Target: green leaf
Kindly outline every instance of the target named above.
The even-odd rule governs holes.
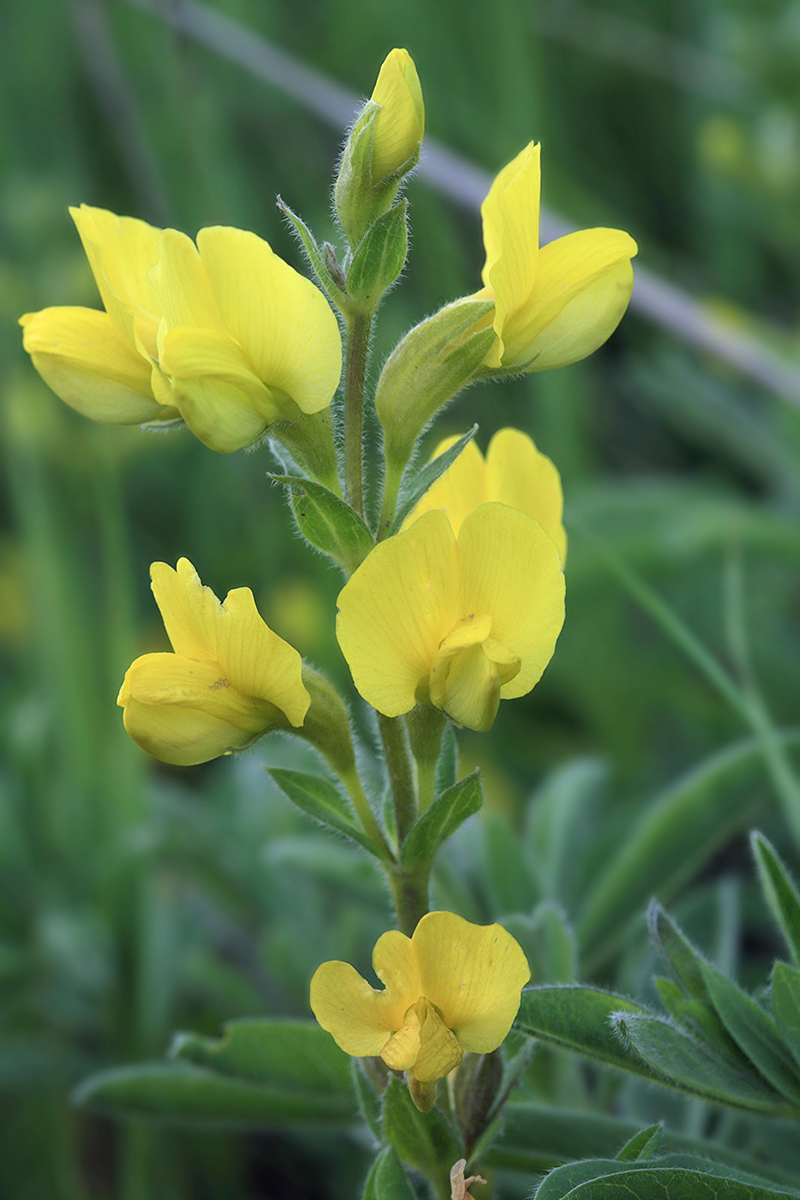
[[[278,196],[277,201],[278,207],[291,224],[306,254],[308,261],[322,288],[338,308],[346,308],[347,298],[343,291],[333,277],[320,253],[318,245],[310,230],[298,215]]]
[[[528,1035],[550,1042],[607,1065],[652,1079],[654,1074],[647,1066],[628,1052],[612,1026],[611,1019],[615,1014],[649,1016],[647,1010],[634,1002],[603,990],[577,985],[562,986],[536,986],[523,990],[521,1004],[513,1027]]]
[[[382,1141],[381,1119],[381,1099],[365,1072],[362,1060],[354,1058],[351,1061],[351,1078],[361,1116],[378,1144]]]
[[[782,1098],[754,1072],[743,1069],[708,1044],[701,1042],[667,1020],[650,1014],[642,1015],[619,1013],[612,1016],[612,1023],[626,1041],[641,1057],[659,1082],[686,1092],[756,1111],[785,1114],[789,1109]]]
[[[348,801],[335,785],[323,777],[284,768],[272,768],[268,771],[277,785],[296,806],[317,820],[337,830],[378,858],[377,849],[355,823]]]
[[[384,293],[397,279],[404,267],[408,251],[407,200],[402,200],[374,221],[355,250],[347,275],[347,295],[368,313],[374,311]]]
[[[794,966],[800,968],[800,895],[787,869],[771,844],[759,831],[751,833],[751,846],[755,858],[762,890],[784,939]]]
[[[552,901],[546,900],[536,906],[531,916],[515,913],[503,918],[503,925],[521,945],[528,959],[532,976],[537,982],[552,984],[572,983],[577,977],[577,949],[575,935],[563,910]]]
[[[714,967],[704,963],[703,974],[714,1008],[729,1034],[766,1080],[794,1106],[800,1106],[800,1080],[787,1059],[784,1045],[775,1021],[756,1001]]]
[[[800,970],[778,960],[774,966],[772,978],[771,994],[772,1006],[778,1028],[785,1044],[790,1051],[796,1063],[800,1066]]]
[[[390,1145],[380,1153],[373,1164],[365,1184],[362,1200],[416,1200],[416,1194],[410,1183],[394,1148]]]
[[[414,1105],[406,1086],[398,1078],[391,1078],[385,1093],[383,1115],[383,1139],[395,1148],[401,1160],[431,1180],[439,1180],[442,1186],[448,1180],[450,1167],[461,1157],[460,1148],[442,1114],[435,1107],[430,1113],[422,1113]]]
[[[483,800],[483,794],[479,769],[456,783],[436,798],[430,806],[418,819],[407,836],[401,851],[401,863],[410,870],[425,870],[430,866],[440,845],[455,832],[462,823],[480,810]]]
[[[177,1034],[170,1049],[171,1056],[225,1075],[253,1082],[297,1088],[310,1092],[351,1095],[350,1059],[314,1021],[245,1018],[226,1023],[219,1039],[188,1033]]]
[[[442,474],[449,468],[465,447],[474,437],[480,427],[476,424],[450,447],[416,472],[402,486],[395,515],[390,533],[395,533],[400,527],[405,519],[424,495]]]
[[[589,824],[589,809],[595,802],[608,773],[606,764],[594,757],[574,760],[551,772],[537,789],[529,803],[525,835],[525,847],[532,872],[544,896],[565,903],[571,898],[570,879],[575,863],[576,832]]]
[[[650,932],[653,941],[674,978],[686,994],[706,1002],[709,997],[703,973],[704,959],[689,941],[674,921],[657,901],[652,901],[648,909],[647,919]]]
[[[321,484],[298,476],[270,474],[270,479],[286,486],[300,531],[310,543],[327,554],[350,574],[355,570],[374,547],[374,538],[361,518],[346,502]]]
[[[150,1063],[100,1072],[82,1083],[74,1093],[75,1103],[121,1117],[142,1117],[174,1123],[200,1122],[256,1128],[284,1128],[304,1125],[342,1127],[350,1126],[358,1113],[351,1093],[336,1092],[318,1093],[279,1084],[274,1086],[259,1085],[180,1062]]]
[[[703,1158],[686,1155],[666,1155],[647,1164],[614,1160],[584,1160],[557,1168],[546,1177],[535,1193],[535,1200],[562,1200],[567,1196],[572,1200],[696,1200],[795,1200],[800,1193],[793,1189],[786,1190],[757,1175],[744,1172]]]
[[[560,1162],[588,1157],[612,1159],[621,1145],[640,1134],[636,1121],[594,1112],[564,1109],[512,1100],[503,1107],[504,1131],[502,1140],[494,1145],[485,1158],[485,1164],[531,1174],[544,1173]],[[747,1155],[732,1150],[718,1142],[704,1141],[666,1129],[663,1134],[664,1151],[698,1154],[736,1167],[741,1171],[759,1171],[776,1182],[786,1183],[788,1177],[781,1172],[764,1168]]]
[[[744,767],[758,762],[761,754],[760,742],[748,738],[706,760],[668,789],[646,811],[585,900],[577,929],[580,945],[585,948],[584,971],[591,972],[615,950],[633,915],[656,893],[663,901],[688,879],[729,836],[746,822],[754,804],[752,791],[721,786],[733,780],[740,784]]]
[[[656,1123],[636,1133],[624,1144],[615,1157],[620,1161],[642,1161],[652,1158],[662,1139],[663,1127],[660,1123]]]

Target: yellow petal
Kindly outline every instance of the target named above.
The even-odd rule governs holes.
[[[508,1033],[519,1006],[521,989],[530,977],[527,961],[517,942],[500,925],[476,926],[451,913],[435,912],[424,916],[414,932],[413,940],[419,956],[423,993],[439,1011],[445,1026],[453,1031],[464,1050],[486,1053],[498,1047]]]
[[[312,978],[310,988],[310,1006],[320,1026],[332,1035],[342,1050],[354,1056],[378,1056],[394,1031],[388,1021],[385,993],[374,990],[350,964],[338,961],[322,963]]]
[[[537,283],[539,251],[538,244],[539,229],[540,147],[529,144],[497,178],[482,208],[487,259],[483,275],[484,283],[495,298],[495,312],[493,324],[498,340],[487,361],[491,366],[506,365],[508,357],[508,338],[512,335],[517,314],[528,306]]]
[[[81,205],[70,210],[88,258],[105,307],[120,334],[132,347],[149,356],[156,356],[156,333],[160,315],[159,304],[148,282],[148,273],[157,261],[160,230],[134,218],[120,217],[106,210]]]
[[[417,1080],[423,1083],[431,1082],[444,1077],[462,1061],[463,1051],[456,1036],[444,1023],[426,997],[417,1003],[417,1012],[421,1009],[423,1014],[419,1037],[419,1049],[415,1060],[410,1069]]]
[[[405,49],[393,49],[382,65],[371,99],[382,106],[374,125],[372,160],[372,177],[377,182],[399,170],[415,155],[424,133],[424,107],[420,83],[414,63]]]
[[[562,524],[563,496],[559,473],[550,459],[539,451],[531,438],[520,430],[505,428],[498,431],[490,441],[486,458],[486,500],[496,501],[518,509],[539,522],[558,547],[563,565],[566,558],[566,533]]]
[[[381,1050],[381,1056],[384,1062],[393,1070],[406,1071],[413,1067],[420,1052],[422,1026],[416,1008],[412,1006],[408,1011],[404,1024],[397,1032],[392,1035]]]
[[[243,748],[268,729],[284,724],[283,714],[273,705],[243,696],[221,674],[217,664],[192,660],[177,654],[147,654],[135,661],[126,674],[118,699],[123,708],[126,732],[144,749],[159,760],[179,765],[191,765],[208,761],[228,751]]]
[[[550,243],[540,251],[535,290],[530,302],[508,316],[502,331],[504,346],[502,361],[504,367],[518,366],[527,370],[540,370],[569,364],[587,356],[600,346],[616,328],[628,304],[633,278],[630,260],[637,252],[636,243],[625,232],[609,229],[591,229],[574,233]]]
[[[419,999],[419,972],[416,954],[412,941],[397,931],[390,931],[379,938],[373,953],[373,969],[385,987],[382,991],[375,990],[348,964],[340,962],[323,963],[312,978],[310,1000],[312,1009],[320,1025],[333,1035],[339,1045],[348,1053],[356,1055],[378,1055],[391,1034],[403,1026],[408,1009]]]
[[[321,291],[276,255],[266,242],[251,233],[224,227],[203,228],[197,238],[201,257],[227,330],[243,349],[257,377],[269,388],[284,392],[304,413],[315,413],[328,406],[339,384],[342,362],[341,338],[336,318]]]
[[[371,552],[346,585],[338,597],[337,637],[359,693],[382,714],[395,717],[411,710],[420,698],[426,703],[429,675],[441,642],[460,615],[456,610],[457,576],[456,543],[447,517],[442,512],[430,512],[421,517],[410,529],[384,541]]]
[[[485,465],[482,455],[474,440],[469,442],[459,456],[424,495],[406,519],[402,528],[406,529],[425,512],[440,509],[447,514],[456,537],[463,520],[472,509],[491,498],[486,491],[487,482]],[[458,436],[442,440],[436,447],[430,461],[438,457],[457,441]]]
[[[448,676],[454,659],[466,649],[478,646],[489,636],[492,624],[492,616],[487,613],[471,613],[457,621],[450,633],[442,641],[431,669],[429,686],[431,704],[444,709]]]
[[[459,609],[463,612],[489,612],[492,617],[491,637],[520,659],[521,667],[516,677],[502,686],[501,697],[505,699],[524,695],[536,684],[552,655],[564,618],[564,581],[557,547],[537,522],[518,510],[493,502],[479,507],[465,519],[459,534],[458,549],[460,569]]]
[[[535,272],[538,249],[540,190],[541,186],[540,145],[529,143],[496,177],[481,207],[486,260],[482,274],[484,285],[489,289],[492,269],[504,252],[518,253],[522,265]],[[522,279],[527,279],[527,274],[523,271]]]
[[[490,638],[481,643],[463,651],[455,657],[448,673],[440,707],[458,724],[477,732],[485,732],[491,728],[498,710],[502,686],[514,678],[520,671],[520,659],[499,643]]]
[[[196,437],[211,449],[221,453],[230,453],[250,445],[277,419],[298,414],[297,407],[278,398],[256,377],[238,346],[227,333],[204,329],[175,328],[166,332],[161,341],[160,367],[170,382],[170,398]]]
[[[218,661],[225,675],[247,696],[267,701],[280,710],[294,727],[302,726],[310,704],[310,697],[302,681],[302,660],[298,652],[269,628],[258,612],[251,590],[247,587],[231,590],[216,614],[216,637]]]
[[[21,317],[24,347],[31,356],[34,366],[51,389],[64,401],[83,415],[104,423],[135,424],[164,418],[164,408],[154,399],[150,385],[151,365],[121,337],[107,313],[81,307],[55,307]]]
[[[150,272],[149,279],[160,304],[163,315],[158,334],[160,359],[163,339],[170,330],[184,327],[190,329],[215,331],[220,334],[228,334],[203,263],[192,240],[177,230],[165,229],[160,238],[157,263]]]
[[[168,635],[177,655],[214,664],[218,677],[247,698],[260,703],[266,702],[282,712],[294,727],[302,726],[311,698],[302,682],[302,661],[297,651],[272,631],[258,614],[250,588],[233,589],[222,605],[212,590],[204,586],[189,560],[181,559],[175,572],[165,563],[154,563],[151,568],[152,586]]]

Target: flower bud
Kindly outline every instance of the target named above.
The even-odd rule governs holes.
[[[356,247],[375,220],[391,207],[402,179],[418,162],[424,127],[424,109],[420,84],[413,61],[405,50],[394,49],[382,66],[372,97],[358,115],[345,145],[334,189],[334,201],[338,219],[351,245]]]

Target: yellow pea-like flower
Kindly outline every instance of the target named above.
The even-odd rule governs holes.
[[[259,615],[250,588],[234,589],[221,604],[211,589],[203,586],[191,562],[181,558],[175,570],[160,561],[151,565],[152,588],[174,652],[147,654],[137,659],[126,672],[117,702],[124,710],[124,725],[132,739],[159,760],[178,765],[193,765],[245,747],[271,728],[302,727],[311,700],[301,678],[302,661],[297,651],[272,631]]]
[[[494,502],[481,505],[465,517],[456,536],[449,519],[441,509],[425,513],[403,532],[381,543],[368,555],[338,597],[337,636],[359,693],[378,711],[392,718],[411,711],[417,703],[438,707],[459,724],[480,732],[491,728],[501,699],[525,696],[538,681],[552,655],[564,618],[564,581],[557,546],[538,522],[515,508]]]
[[[485,361],[489,368],[523,372],[549,369],[573,363],[593,353],[614,332],[629,302],[633,280],[631,259],[637,252],[636,243],[625,231],[599,228],[574,232],[539,248],[540,146],[530,143],[498,174],[481,208],[486,259],[482,275],[484,287],[475,297],[495,300],[493,326],[497,339]]]
[[[346,1053],[355,1056],[380,1056],[390,1068],[409,1072],[409,1079],[423,1085],[433,1083],[458,1066],[465,1051],[485,1054],[497,1049],[508,1034],[519,1007],[521,989],[531,978],[524,952],[512,936],[498,924],[479,927],[450,912],[432,912],[421,918],[411,938],[395,930],[383,934],[374,947],[372,962],[376,977],[385,985],[383,990],[374,990],[349,963],[334,961],[322,964],[311,979],[310,1005],[318,1022]],[[412,1096],[419,1100],[420,1089],[412,1089]]]
[[[402,528],[407,529],[425,512],[440,509],[447,514],[456,537],[466,516],[481,504],[495,501],[520,510],[537,521],[556,544],[563,565],[566,559],[567,538],[562,521],[563,496],[559,472],[550,459],[539,451],[531,438],[520,430],[505,428],[495,433],[489,444],[485,459],[474,440],[470,441],[452,465],[440,476],[407,517]],[[437,445],[431,457],[432,462],[459,440],[455,436],[443,440]]]
[[[372,146],[372,176],[375,182],[392,175],[415,161],[424,133],[424,105],[420,83],[414,62],[406,50],[396,48],[391,51],[382,65],[371,99],[382,106],[375,122]]]
[[[195,246],[185,234],[165,229],[159,245],[158,263],[148,276],[163,313],[158,329],[157,350],[164,397],[174,404],[193,433],[212,450],[228,453],[253,443],[276,421],[317,413],[329,405],[338,386],[342,362],[341,338],[336,318],[320,290],[276,255],[267,243],[252,233],[223,226],[201,229]]]
[[[119,217],[108,211],[83,205],[69,210],[80,236],[106,311],[79,307],[54,307],[22,316],[23,345],[43,379],[60,398],[87,417],[106,423],[133,424],[177,417],[177,412],[159,402],[152,385],[157,329],[161,315],[159,303],[148,281],[148,273],[157,261],[160,230],[134,218]]]

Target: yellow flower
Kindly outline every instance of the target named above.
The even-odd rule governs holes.
[[[83,205],[69,210],[80,236],[105,307],[105,312],[81,307],[54,307],[22,316],[23,343],[41,377],[61,399],[87,417],[107,423],[132,424],[178,416],[172,409],[163,407],[155,397],[151,380],[160,312],[158,302],[148,282],[148,273],[157,261],[160,231],[142,221]]]
[[[539,523],[518,510],[496,502],[481,505],[466,516],[456,537],[447,516],[440,510],[425,513],[408,529],[376,546],[348,582],[338,597],[337,636],[359,693],[382,714],[393,717],[409,712],[417,703],[435,705],[460,725],[485,732],[493,723],[500,699],[519,697],[532,690],[551,657],[564,619],[564,582],[557,547]]]
[[[317,413],[329,405],[340,380],[342,352],[338,323],[321,291],[272,252],[269,245],[254,234],[232,228],[210,227],[199,232],[196,247],[186,235],[165,229],[160,242],[158,263],[149,278],[163,311],[157,338],[159,366],[163,376],[161,398],[175,405],[194,434],[213,451],[232,452],[254,442],[276,421]]]
[[[175,653],[153,653],[140,657],[128,668],[117,702],[124,710],[124,725],[131,738],[160,761],[190,766],[245,747],[272,727],[302,726],[311,700],[301,678],[301,660],[297,651],[272,632],[257,612],[251,590],[243,587],[229,592],[222,605],[211,590],[203,586],[191,562],[181,558],[176,571],[162,562],[151,566],[152,588]]]
[[[414,63],[405,49],[393,49],[382,65],[371,99],[382,107],[375,122],[372,146],[372,178],[376,182],[412,165],[418,154],[424,131],[424,106],[420,83]]]
[[[473,297],[495,299],[493,326],[497,339],[485,362],[490,368],[521,372],[542,370],[570,364],[588,356],[607,340],[619,323],[629,301],[633,279],[631,259],[637,252],[636,242],[622,231],[599,228],[574,232],[539,249],[540,146],[530,143],[496,178],[481,208],[486,259],[482,275],[484,288]]]
[[[504,427],[491,438],[485,459],[474,441],[470,441],[455,461],[431,487],[404,521],[403,529],[410,527],[424,512],[440,509],[447,514],[456,537],[466,516],[482,503],[496,501],[520,510],[537,521],[556,544],[563,564],[566,558],[566,535],[562,522],[563,497],[559,473],[550,459],[538,451],[532,439],[522,431]],[[440,441],[431,457],[432,462],[457,440],[456,436]]]
[[[409,1072],[410,1079],[427,1085],[445,1076],[459,1064],[465,1051],[486,1054],[501,1046],[519,1009],[521,988],[530,980],[530,971],[523,951],[513,937],[499,925],[477,926],[449,912],[432,912],[422,918],[410,939],[398,931],[385,932],[375,945],[372,960],[374,971],[386,988],[376,991],[347,963],[335,961],[322,964],[311,979],[310,1005],[318,1022],[348,1055],[381,1057],[390,1068]]]

